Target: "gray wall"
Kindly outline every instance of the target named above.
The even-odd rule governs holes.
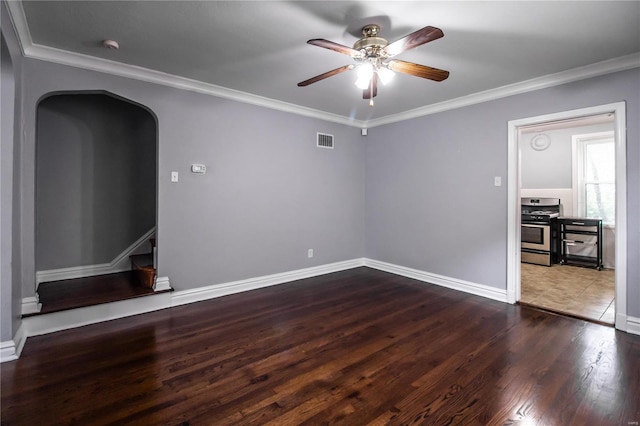
[[[36,267],[37,271],[79,266],[95,265],[110,262],[155,225],[156,213],[156,128],[154,117],[143,108],[104,94],[67,94],[48,97],[38,104],[36,146]]]
[[[162,138],[160,157],[161,207],[159,212],[160,276],[165,274],[181,289],[265,275],[362,257],[364,252],[364,143],[357,129],[266,109],[184,92],[174,94],[168,111],[159,110]],[[316,132],[334,134],[334,150],[316,148]],[[202,163],[208,166],[205,176],[189,174],[189,164]],[[179,171],[180,183],[169,183],[169,171]],[[314,258],[307,259],[308,248],[314,249]]]
[[[105,90],[149,107],[157,117],[159,129],[158,227],[158,276],[169,276],[173,288],[181,290],[363,257],[364,251],[364,143],[357,129],[195,93],[35,60],[24,59],[24,79],[29,82],[24,88],[25,135],[22,152],[25,159],[35,158],[35,105],[44,94],[61,91]],[[24,160],[23,240],[27,246],[33,234],[34,205],[30,202],[35,187],[33,164]],[[23,285],[25,296],[33,295],[35,278],[29,267],[33,254],[25,252]],[[334,150],[319,149],[314,146],[317,131],[333,134],[337,143]],[[192,163],[204,163],[208,167],[206,175],[192,175],[188,170]],[[170,183],[170,171],[179,171],[180,182]],[[314,258],[307,259],[307,248],[314,248]]]
[[[627,278],[628,315],[640,317],[640,263],[635,260],[640,258],[640,129],[640,69],[633,69],[458,109],[372,129],[367,138],[366,167],[367,257],[506,290],[507,186],[493,187],[493,176],[501,176],[506,185],[507,167],[507,121],[621,101],[627,101],[627,181],[628,253]]]
[[[366,198],[367,202],[367,257],[428,272],[496,287],[506,288],[506,186],[493,187],[494,176],[502,176],[506,185],[506,119],[483,104],[371,129],[367,138],[366,166],[367,170]]]
[[[15,83],[11,58],[4,36],[0,36],[1,55],[0,60],[0,91],[1,95],[0,114],[0,126],[1,130],[0,147],[0,270],[0,325],[0,341],[12,340],[11,326],[12,320],[12,274],[11,270],[12,252],[12,198],[13,190],[12,185],[13,163],[13,123],[14,115]]]
[[[583,126],[579,126],[567,129],[550,130],[541,132],[549,136],[551,143],[548,149],[540,151],[534,150],[529,143],[539,133],[530,133],[522,135],[520,172],[521,176],[521,187],[534,189],[549,188],[572,188],[572,136],[584,134],[608,131],[614,131],[614,123]]]
[[[0,5],[1,31],[5,45],[2,50],[2,82],[0,89],[2,93],[1,116],[2,139],[0,145],[0,195],[1,260],[0,285],[0,341],[10,340],[15,334],[20,324],[22,291],[22,243],[20,222],[21,212],[21,182],[20,178],[21,162],[21,152],[18,148],[22,126],[21,102],[22,72],[22,58],[19,45],[4,3]]]

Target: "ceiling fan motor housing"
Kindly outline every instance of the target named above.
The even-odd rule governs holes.
[[[381,50],[389,44],[386,39],[377,36],[380,28],[374,24],[365,26],[362,31],[364,37],[356,42],[353,47],[355,50],[364,51],[367,57],[381,57],[383,52]]]

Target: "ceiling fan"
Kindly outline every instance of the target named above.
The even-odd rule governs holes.
[[[369,105],[373,107],[373,99],[377,94],[378,79],[385,85],[393,76],[393,71],[441,82],[450,76],[448,71],[414,63],[391,58],[398,54],[444,36],[441,29],[430,26],[425,27],[391,43],[378,35],[380,28],[377,24],[363,26],[362,33],[364,37],[355,42],[353,48],[324,39],[311,39],[306,43],[338,52],[352,57],[356,63],[343,66],[308,79],[297,84],[300,88],[355,68],[358,76],[356,86],[363,89],[363,99],[369,99]]]

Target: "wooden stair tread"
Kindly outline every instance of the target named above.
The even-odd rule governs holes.
[[[41,283],[38,288],[38,292],[42,308],[40,312],[23,315],[23,317],[33,316],[90,306],[157,294],[152,288],[143,287],[138,284],[135,270],[117,273]]]
[[[156,271],[153,265],[153,253],[147,253],[145,254],[131,255],[130,258],[133,270],[136,275],[137,280],[140,285],[147,288],[153,288],[155,281]]]

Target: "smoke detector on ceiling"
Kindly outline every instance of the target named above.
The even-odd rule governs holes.
[[[116,41],[108,39],[102,41],[104,42],[102,43],[103,47],[107,48],[108,49],[117,50],[119,49],[119,45],[117,41]]]

